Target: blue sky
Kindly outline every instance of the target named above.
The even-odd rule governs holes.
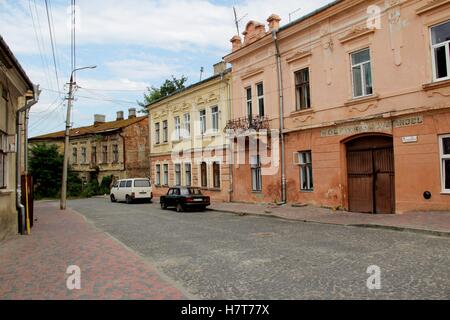
[[[145,0],[77,0],[77,67],[97,65],[97,69],[79,72],[76,83],[81,87],[74,96],[73,126],[92,125],[94,114],[105,114],[108,120],[114,120],[116,112],[137,106],[136,101],[141,100],[147,86],[157,86],[172,75],[177,76],[186,75],[190,84],[199,81],[201,66],[205,68],[204,78],[212,74],[212,66],[228,53],[231,47],[229,40],[237,32],[234,25],[232,7],[236,6],[239,15],[249,14],[241,22],[241,31],[249,19],[264,22],[270,14],[275,13],[282,17],[282,24],[289,22],[289,13],[301,8],[292,18],[296,18],[332,1],[328,0],[284,0],[268,2],[257,0],[238,1],[172,0],[161,1]],[[64,129],[66,104],[64,98],[71,70],[70,39],[70,0],[48,0],[55,33],[57,65],[59,84],[56,79],[44,0],[0,0],[0,32],[19,60],[33,82],[40,84],[42,91],[40,102],[31,112],[30,131],[33,136]]]

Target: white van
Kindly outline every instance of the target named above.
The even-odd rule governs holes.
[[[138,200],[147,201],[151,202],[152,198],[153,198],[152,187],[150,180],[145,178],[135,178],[133,179],[127,179],[119,180],[115,182],[111,189],[110,196],[111,202],[116,202],[125,201],[128,205]]]

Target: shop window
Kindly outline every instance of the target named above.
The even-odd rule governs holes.
[[[370,51],[369,49],[365,49],[351,54],[352,69],[353,91],[353,97],[356,98],[367,96],[373,94],[371,64]]]
[[[450,134],[448,135],[440,136],[439,139],[440,149],[441,169],[442,191],[445,193],[449,193],[450,195]]]
[[[295,72],[295,77],[296,99],[296,111],[305,110],[311,108],[310,93],[310,85],[309,72],[309,68],[308,68]]]
[[[433,68],[434,80],[437,81],[450,79],[450,21],[446,22],[431,28],[431,34],[432,50]]]
[[[298,161],[300,169],[300,190],[305,191],[313,191],[314,188],[313,181],[312,156],[311,151],[305,151],[303,152],[299,152],[298,155],[299,158]]]

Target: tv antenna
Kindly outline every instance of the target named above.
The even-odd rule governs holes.
[[[200,81],[202,81],[202,80],[204,69],[203,65],[200,69]]]
[[[301,8],[299,8],[295,10],[290,13],[289,14],[289,22],[292,22],[292,16],[301,10]]]
[[[238,18],[236,8],[233,6],[234,17],[236,29],[237,31],[237,35],[240,35],[239,25],[242,20],[248,16],[248,14],[246,14],[240,18]]]

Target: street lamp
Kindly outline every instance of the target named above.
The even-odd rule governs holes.
[[[98,66],[90,66],[74,69],[71,74],[69,85],[69,92],[67,100],[68,100],[67,108],[66,127],[65,134],[64,153],[64,157],[62,179],[62,183],[60,205],[60,210],[66,210],[67,190],[68,163],[69,151],[69,143],[71,123],[71,112],[73,97],[73,88],[75,84],[73,80],[74,74],[78,71],[88,69],[94,69]]]

